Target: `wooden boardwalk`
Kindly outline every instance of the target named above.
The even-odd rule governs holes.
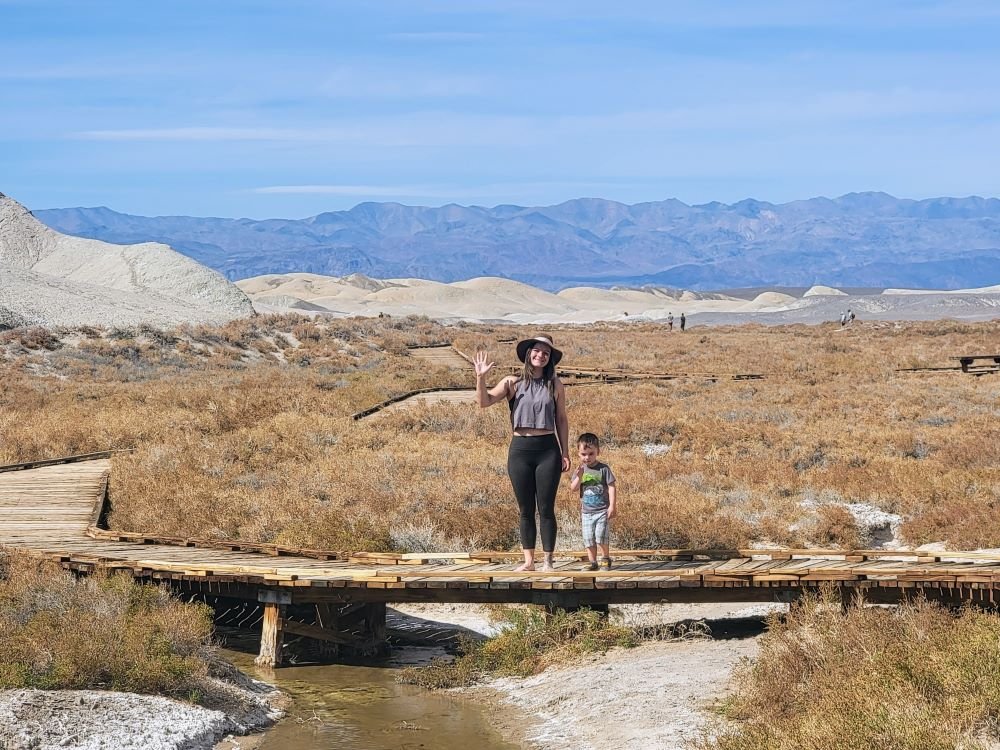
[[[420,359],[428,363],[451,368],[466,370],[472,370],[472,362],[451,345],[434,345],[430,346],[414,346],[408,348],[408,354],[412,357]]]
[[[919,592],[933,599],[991,605],[1000,583],[1000,558],[967,553],[924,553],[872,550],[616,550],[613,571],[581,572],[582,552],[559,553],[555,572],[514,572],[520,552],[447,552],[431,554],[345,553],[218,540],[176,539],[100,528],[109,500],[110,457],[105,453],[30,464],[0,467],[0,545],[52,560],[65,568],[88,573],[100,570],[124,572],[141,581],[164,581],[185,592],[222,600],[261,603],[264,609],[262,662],[279,662],[282,632],[344,645],[361,633],[374,642],[384,635],[386,602],[523,602],[566,607],[601,607],[616,603],[674,601],[782,601],[825,584],[838,587],[847,598],[856,592],[873,601],[895,601]]]
[[[694,379],[715,382],[722,380],[762,380],[766,376],[756,373],[710,373],[676,372],[672,373],[631,371],[619,369],[583,369],[559,368],[558,372],[568,386],[596,385],[634,381],[660,381],[680,379]],[[426,388],[405,392],[351,415],[352,420],[358,421],[385,412],[389,412],[414,406],[441,403],[475,403],[475,389],[467,386],[451,386],[443,388]],[[451,345],[409,346],[408,351],[409,356],[436,365],[462,370],[469,370],[473,367],[471,357]],[[520,367],[496,367],[497,374],[519,374]]]

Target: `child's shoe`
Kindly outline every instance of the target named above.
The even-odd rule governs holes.
[[[599,568],[597,561],[590,561],[582,565],[580,569],[582,571],[597,571]]]
[[[612,560],[609,558],[603,558],[600,562],[599,569],[603,571],[610,571],[612,566]]]

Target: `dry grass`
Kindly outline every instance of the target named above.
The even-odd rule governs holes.
[[[240,321],[218,328],[59,331],[58,341],[8,332],[0,346],[0,463],[126,446],[137,450],[114,459],[112,526],[125,530],[350,549],[508,548],[516,544],[516,514],[505,470],[509,423],[502,405],[485,411],[461,404],[418,407],[355,423],[349,414],[416,387],[472,384],[472,374],[419,363],[405,355],[405,345],[454,340],[462,349],[490,348],[505,366],[513,363],[513,345],[496,341],[526,334],[520,328],[468,325],[448,329],[421,318],[319,321],[285,316]],[[667,334],[658,326],[599,325],[547,330],[566,351],[565,364],[583,367],[622,365],[638,370],[726,373],[762,372],[767,380],[746,382],[697,378],[568,389],[570,432],[595,431],[604,440],[604,456],[620,477],[621,504],[611,540],[618,547],[685,546],[730,548],[755,543],[845,546],[867,543],[870,535],[844,507],[860,502],[902,517],[901,534],[912,545],[939,540],[954,548],[1000,547],[1000,463],[999,376],[894,373],[898,365],[947,364],[949,355],[991,352],[1000,344],[1000,323],[933,323],[714,328]],[[556,506],[567,533],[578,523],[577,500],[564,488]]]
[[[499,634],[482,642],[467,640],[462,643],[460,656],[453,661],[438,661],[424,667],[413,667],[402,670],[401,681],[431,688],[447,688],[470,685],[486,677],[527,676],[541,672],[547,667],[584,653],[604,652],[614,647],[634,647],[640,642],[633,629],[610,623],[606,617],[589,610],[570,611],[556,610],[551,616],[538,607],[501,607],[495,617],[502,629]]]
[[[844,615],[833,595],[806,598],[792,608],[785,622],[772,621],[770,630],[761,638],[759,659],[743,664],[737,675],[737,692],[723,710],[734,722],[715,737],[699,743],[700,750],[857,750],[864,747],[885,750],[946,750],[984,748],[986,738],[996,738],[1000,711],[1000,617],[971,609],[956,615],[924,602],[895,609],[852,607]]]
[[[206,607],[183,604],[171,598],[165,589],[135,584],[129,576],[75,578],[56,566],[0,550],[0,688],[83,689],[105,689],[193,697],[202,678],[207,674],[210,651],[211,617]]]

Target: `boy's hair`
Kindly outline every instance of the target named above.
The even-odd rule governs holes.
[[[578,445],[587,445],[599,449],[600,447],[600,442],[598,436],[595,434],[586,432],[579,435],[577,442]]]

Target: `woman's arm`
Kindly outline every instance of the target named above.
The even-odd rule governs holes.
[[[555,416],[557,437],[562,454],[562,472],[569,471],[571,464],[569,455],[568,434],[568,421],[565,398],[566,399],[564,386],[560,379],[555,378]]]
[[[485,408],[507,398],[509,394],[509,385],[514,376],[506,376],[492,388],[487,388],[486,381],[486,375],[494,365],[484,350],[475,354],[473,361],[476,379],[476,390],[477,402],[481,408]]]

